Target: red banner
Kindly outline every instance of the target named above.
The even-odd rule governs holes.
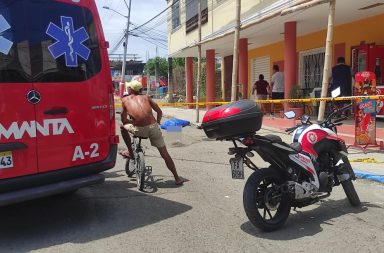
[[[384,99],[381,99],[377,101],[377,115],[375,116],[382,118],[384,118]],[[376,94],[379,95],[384,95],[384,86],[377,86],[376,89]]]
[[[355,144],[360,145],[365,145],[372,144],[376,145],[376,117],[377,101],[369,99],[360,99],[355,101],[354,105],[355,119]],[[355,78],[354,96],[372,95],[376,95],[376,78],[374,72],[364,71],[356,73]]]

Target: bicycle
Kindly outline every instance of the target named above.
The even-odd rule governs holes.
[[[130,162],[131,159],[127,159],[125,167],[126,174],[130,177],[132,177],[136,173],[137,187],[141,192],[144,189],[145,177],[150,175],[152,172],[152,166],[146,166],[145,163],[144,152],[141,146],[141,140],[143,139],[147,139],[147,138],[136,136],[132,136],[132,147],[134,156],[133,163],[135,165],[131,169]]]

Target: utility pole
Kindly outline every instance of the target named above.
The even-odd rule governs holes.
[[[201,78],[201,0],[198,0],[198,65],[197,70],[196,89],[196,123],[199,123],[199,97]]]
[[[322,88],[321,94],[321,98],[323,98],[327,97],[329,81],[329,75],[331,68],[332,51],[333,39],[334,18],[335,14],[335,10],[336,0],[330,0],[329,10],[328,21],[327,35],[326,39],[325,58],[323,73]],[[321,101],[320,104],[318,116],[318,121],[322,121],[324,118],[325,107],[326,105],[326,101]]]
[[[149,97],[150,93],[150,77],[148,65],[149,56],[149,52],[147,50],[146,53],[146,71],[147,79],[146,77],[147,83],[147,94]]]
[[[241,0],[236,0],[236,17],[235,24],[234,45],[233,61],[232,80],[231,98],[231,102],[232,102],[236,101],[238,88],[237,89],[238,71],[238,60],[239,52],[238,48],[239,40],[240,34],[239,36],[240,30],[240,22],[241,4]]]
[[[173,65],[172,67],[173,61],[171,57],[168,57],[168,91],[169,97],[168,102],[171,103],[173,102],[174,87],[173,82]]]
[[[131,0],[129,0],[129,6],[127,6],[128,10],[127,22],[125,35],[124,52],[122,67],[122,78],[121,82],[125,85],[125,80],[126,62],[127,51],[128,41],[128,36],[130,20],[131,4]],[[124,0],[125,4],[127,3]]]
[[[160,87],[157,87],[158,85],[158,49],[156,45],[156,49],[155,64],[155,87],[158,88]]]

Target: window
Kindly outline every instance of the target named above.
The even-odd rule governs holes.
[[[179,0],[174,0],[172,7],[172,30],[173,30],[177,29],[180,25],[180,15]]]
[[[10,28],[0,34],[1,37],[12,43],[10,49],[0,51],[0,83],[65,82],[77,82],[87,80],[101,71],[101,63],[99,41],[96,31],[96,27],[91,12],[87,9],[79,6],[53,1],[20,1],[6,0],[0,2],[0,17],[8,23]],[[55,59],[48,47],[56,43],[61,39],[61,45]],[[72,23],[73,27],[72,32],[64,28],[62,22],[61,16],[67,17],[70,19],[66,24]],[[47,29],[51,23],[56,26],[56,39],[49,35]],[[77,56],[76,64],[69,64],[69,57],[74,62]],[[73,38],[78,41],[72,42],[70,47],[68,46],[71,42],[68,38]],[[85,47],[79,46],[80,43]]]
[[[300,78],[300,85],[303,90],[305,94],[309,94],[314,88],[322,86],[323,70],[324,66],[325,50],[324,48],[316,49],[300,52],[299,56],[300,72],[299,74]]]
[[[198,27],[198,0],[186,0],[186,31],[187,33],[193,30]],[[208,7],[207,0],[200,0],[201,1],[201,23],[203,24],[208,22]]]

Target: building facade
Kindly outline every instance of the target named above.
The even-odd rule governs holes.
[[[241,22],[239,46],[239,64],[238,81],[243,97],[250,97],[250,86],[256,81],[259,74],[264,74],[266,80],[270,81],[273,64],[279,65],[285,76],[285,97],[288,98],[290,89],[297,84],[301,87],[306,95],[322,84],[327,28],[330,5],[328,0],[241,0]],[[206,57],[207,67],[207,101],[213,101],[219,98],[211,97],[214,92],[214,68],[210,68],[209,64],[214,64],[215,58],[220,57],[222,64],[222,91],[223,97],[227,102],[230,98],[234,40],[236,0],[201,0],[201,42],[198,41],[198,0],[168,0],[168,49],[170,57],[186,57],[186,79],[187,101],[192,102],[193,83],[191,78],[192,64],[192,57],[197,57],[197,47],[200,43],[202,50],[202,56]],[[384,4],[375,0],[336,0],[333,35],[332,60],[332,65],[336,64],[336,59],[341,56],[345,57],[346,63],[352,66],[354,72],[364,70],[374,71],[375,67],[383,74],[384,68],[384,39],[383,27],[384,21]],[[379,86],[382,81],[378,80]]]

